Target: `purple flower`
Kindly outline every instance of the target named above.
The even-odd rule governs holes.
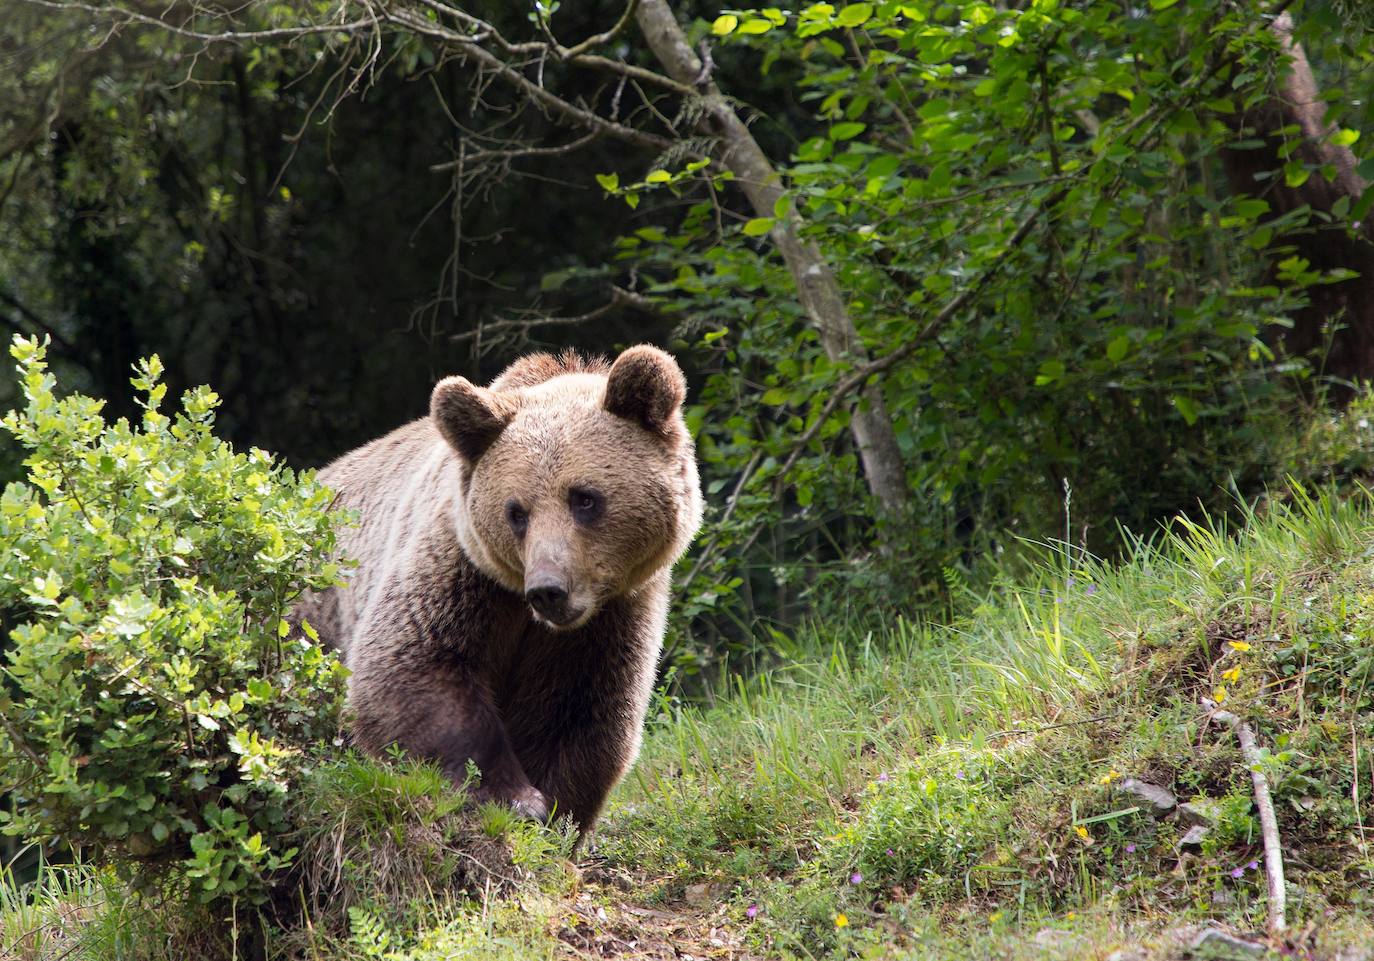
[[[751,904],[746,910],[746,914],[748,918],[753,919],[759,914],[760,909],[757,904]]]
[[[1243,877],[1244,873],[1244,868],[1237,867],[1231,871],[1231,877],[1234,879],[1239,879]]]
[[[1128,843],[1125,847],[1125,852],[1128,854],[1132,854],[1136,852],[1137,847],[1135,843]]]
[[[966,774],[964,770],[960,769],[955,774],[956,778],[962,780],[966,779]]]
[[[895,856],[895,852],[891,847],[886,850],[886,856],[891,857]]]
[[[879,782],[887,782],[890,778],[888,772],[882,772],[877,776],[876,780]]]
[[[1251,861],[1246,865],[1247,869],[1252,870],[1256,870],[1259,866],[1257,861]]]
[[[1071,589],[1075,586],[1076,582],[1075,578],[1069,577],[1066,581],[1066,588]]]
[[[1089,595],[1092,595],[1096,593],[1097,589],[1096,584],[1090,583],[1085,586],[1084,592]]]
[[[857,885],[863,882],[863,874],[856,872],[851,875],[850,880],[851,885]]]

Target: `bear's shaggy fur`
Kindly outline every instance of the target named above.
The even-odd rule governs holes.
[[[355,743],[376,755],[392,744],[439,762],[454,782],[464,782],[470,761],[481,772],[477,798],[505,801],[532,818],[567,814],[585,831],[637,754],[665,626],[670,568],[699,528],[701,501],[693,445],[681,415],[686,383],[674,359],[653,347],[627,349],[612,363],[538,354],[518,360],[486,389],[454,376],[435,386],[429,415],[343,456],[322,471],[321,478],[360,519],[340,532],[340,553],[359,562],[346,585],[303,600],[296,610],[341,652],[351,672],[349,699]]]

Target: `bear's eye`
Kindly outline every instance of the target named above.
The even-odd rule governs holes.
[[[591,524],[597,521],[603,512],[604,506],[604,499],[600,493],[593,490],[582,488],[572,488],[569,493],[569,505],[575,520],[581,524]]]
[[[505,511],[507,520],[517,537],[523,537],[528,525],[528,512],[515,501],[509,501],[506,506]]]

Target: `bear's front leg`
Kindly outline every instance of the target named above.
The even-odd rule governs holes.
[[[637,599],[614,598],[588,624],[573,631],[556,632],[534,625],[525,640],[524,662],[507,699],[503,700],[514,750],[533,783],[554,802],[554,817],[570,816],[583,833],[591,830],[611,791],[633,763],[639,751],[645,714],[653,687],[667,600],[661,594]]]
[[[394,742],[412,755],[437,761],[446,775],[459,787],[468,781],[469,765],[475,765],[481,779],[471,795],[476,802],[495,801],[506,803],[523,816],[546,821],[553,806],[548,797],[534,787],[514,751],[502,720],[480,678],[460,664],[365,656],[370,647],[361,646],[352,658],[349,699],[354,716],[353,731],[357,746],[378,757]]]

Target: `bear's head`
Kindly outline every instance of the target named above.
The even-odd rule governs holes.
[[[554,629],[572,629],[588,622],[608,599],[632,593],[670,567],[695,535],[701,519],[701,499],[693,444],[681,414],[686,380],[673,358],[652,346],[636,346],[625,351],[611,364],[543,354],[522,358],[485,389],[457,376],[438,382],[431,397],[431,419],[461,462],[457,527],[462,548],[481,571],[525,597],[537,618]]]

